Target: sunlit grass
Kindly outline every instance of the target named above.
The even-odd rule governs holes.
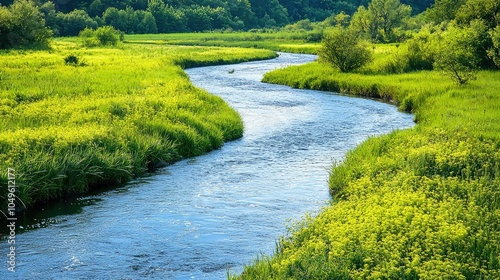
[[[263,256],[245,268],[242,274],[233,278],[248,279],[500,279],[500,121],[500,71],[482,71],[477,74],[478,79],[465,86],[458,86],[448,77],[432,70],[391,75],[379,73],[390,59],[389,55],[398,49],[397,45],[385,46],[376,45],[374,49],[375,60],[357,73],[343,74],[324,64],[316,63],[277,70],[264,76],[267,82],[285,84],[295,87],[334,91],[352,95],[380,98],[393,102],[402,110],[414,112],[417,123],[415,128],[369,139],[348,153],[344,161],[335,165],[331,172],[329,185],[333,198],[332,204],[326,208],[315,218],[307,218],[297,224],[288,236],[281,240],[273,257]]]
[[[86,192],[90,188],[121,183],[152,169],[172,162],[181,158],[199,155],[220,147],[225,142],[242,136],[243,126],[240,116],[222,100],[193,86],[181,68],[271,58],[276,55],[271,51],[238,48],[194,47],[158,45],[124,44],[116,48],[82,49],[76,38],[66,38],[54,42],[51,51],[0,51],[0,169],[14,168],[18,176],[16,180],[19,198],[29,206],[37,202],[68,195]],[[79,66],[66,65],[64,58],[69,55],[74,55],[80,60]],[[0,198],[6,199],[7,188],[2,188]],[[2,175],[0,179],[2,185],[6,185],[6,177]]]
[[[148,34],[126,35],[125,42],[130,44],[139,43],[158,44],[181,45],[212,46],[238,47],[253,48],[268,49],[276,51],[292,52],[297,53],[316,53],[320,43],[308,41],[309,33],[305,32],[297,33],[282,32],[262,33],[241,32],[235,33],[221,33],[211,32],[209,33],[185,33],[163,34]]]

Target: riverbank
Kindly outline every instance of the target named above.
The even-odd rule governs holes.
[[[334,201],[315,218],[308,217],[297,223],[287,236],[280,241],[274,256],[263,256],[244,269],[239,279],[445,279],[496,279],[500,277],[500,125],[500,71],[479,71],[476,80],[465,86],[456,86],[449,78],[437,72],[417,72],[393,75],[379,75],[372,72],[352,74],[339,73],[318,62],[274,71],[264,77],[265,82],[284,84],[295,87],[339,92],[352,95],[381,98],[394,102],[401,110],[413,112],[417,123],[415,128],[370,139],[348,153],[344,161],[335,165],[331,172],[329,184]]]
[[[123,183],[147,171],[183,158],[199,155],[218,148],[225,142],[241,137],[243,126],[240,116],[221,99],[193,86],[181,68],[207,65],[235,63],[252,60],[268,59],[277,56],[273,51],[232,48],[167,46],[139,44],[123,45],[118,48],[101,48],[89,49],[81,48],[74,39],[54,40],[51,50],[31,51],[2,51],[0,62],[0,170],[0,185],[7,186],[9,177],[15,176],[15,193],[18,210],[48,200],[84,193],[90,189]],[[1,188],[0,195],[3,210],[8,204],[7,188]],[[76,57],[79,62],[66,64],[64,59],[71,56]]]

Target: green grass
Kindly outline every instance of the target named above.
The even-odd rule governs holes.
[[[185,33],[163,34],[148,34],[128,35],[124,37],[127,44],[134,44],[138,43],[147,44],[191,45],[200,46],[213,46],[236,47],[267,49],[277,51],[300,53],[316,53],[320,43],[310,41],[312,32],[300,32],[295,33],[285,32],[255,33],[248,32],[228,33],[222,33],[213,32],[209,33]]]
[[[81,48],[72,38],[54,41],[51,51],[0,51],[0,170],[0,185],[7,186],[7,167],[14,168],[16,172],[17,196],[29,207],[39,202],[75,194],[85,193],[91,188],[122,183],[145,172],[183,158],[199,155],[220,147],[225,142],[242,136],[243,126],[240,116],[221,99],[193,86],[181,68],[213,64],[232,63],[276,57],[273,51],[234,48],[169,46],[165,45],[125,44],[118,48],[101,48],[89,49]],[[72,54],[79,58],[79,66],[65,64],[64,58]],[[1,188],[0,197],[6,204],[7,188]]]
[[[466,86],[456,86],[448,77],[432,71],[387,75],[377,73],[389,59],[387,55],[396,50],[397,46],[376,46],[375,61],[357,73],[340,73],[325,65],[317,63],[277,70],[266,75],[264,81],[289,85],[295,87],[334,91],[352,95],[380,98],[393,102],[402,110],[414,112],[417,123],[415,128],[369,139],[347,154],[344,161],[337,164],[331,170],[329,185],[333,200],[317,217],[307,217],[296,223],[290,233],[280,241],[273,256],[262,256],[246,267],[241,275],[230,277],[242,279],[500,279],[500,121],[500,71],[482,71],[477,74],[477,79]]]

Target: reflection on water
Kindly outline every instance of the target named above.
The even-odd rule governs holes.
[[[186,70],[194,83],[223,98],[242,115],[245,126],[244,138],[226,144],[223,148],[203,156],[178,162],[150,176],[139,179],[121,187],[47,207],[39,213],[27,215],[16,237],[18,267],[15,277],[21,279],[130,279],[152,278],[161,279],[225,279],[227,270],[239,272],[243,266],[261,253],[272,253],[277,239],[285,233],[288,218],[297,219],[307,212],[316,212],[329,201],[327,184],[328,170],[333,160],[341,160],[346,151],[370,136],[412,126],[412,116],[397,112],[396,108],[387,104],[364,99],[340,96],[323,92],[296,90],[287,87],[260,83],[263,73],[282,66],[303,63],[314,60],[315,56],[282,54],[279,58],[267,61]],[[0,271],[0,279],[13,276],[5,269]],[[0,249],[7,253],[7,243],[3,240]]]

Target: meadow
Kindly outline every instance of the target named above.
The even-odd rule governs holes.
[[[185,67],[241,62],[250,60],[271,58],[277,56],[273,51],[236,48],[170,46],[159,44],[123,44],[115,48],[83,48],[76,38],[66,38],[53,41],[49,50],[13,50],[0,52],[0,167],[0,185],[7,185],[7,169],[14,168],[16,177],[16,193],[19,208],[30,207],[41,202],[83,193],[95,188],[123,183],[146,172],[184,158],[199,155],[222,146],[224,142],[242,137],[243,125],[239,115],[221,99],[193,86],[183,71]],[[7,188],[1,188],[0,195],[3,205],[7,205]]]
[[[296,32],[274,31],[262,32],[232,32],[186,33],[160,34],[140,34],[127,36],[126,41],[128,43],[157,44],[207,46],[236,47],[266,49],[276,51],[300,53],[316,53],[321,36],[312,31],[306,32]]]
[[[500,121],[500,71],[478,71],[476,80],[465,86],[456,85],[448,76],[436,71],[419,71],[400,74],[385,74],[387,64],[398,45],[375,45],[375,61],[355,73],[341,73],[327,65],[319,62],[277,70],[266,74],[263,81],[288,85],[293,87],[337,92],[344,94],[381,99],[399,106],[400,110],[414,113],[417,125],[412,129],[393,132],[389,135],[371,138],[347,154],[344,160],[333,164],[329,181],[332,202],[315,216],[307,216],[291,225],[289,234],[279,240],[274,256],[260,256],[239,275],[229,277],[235,279],[500,279]]]

